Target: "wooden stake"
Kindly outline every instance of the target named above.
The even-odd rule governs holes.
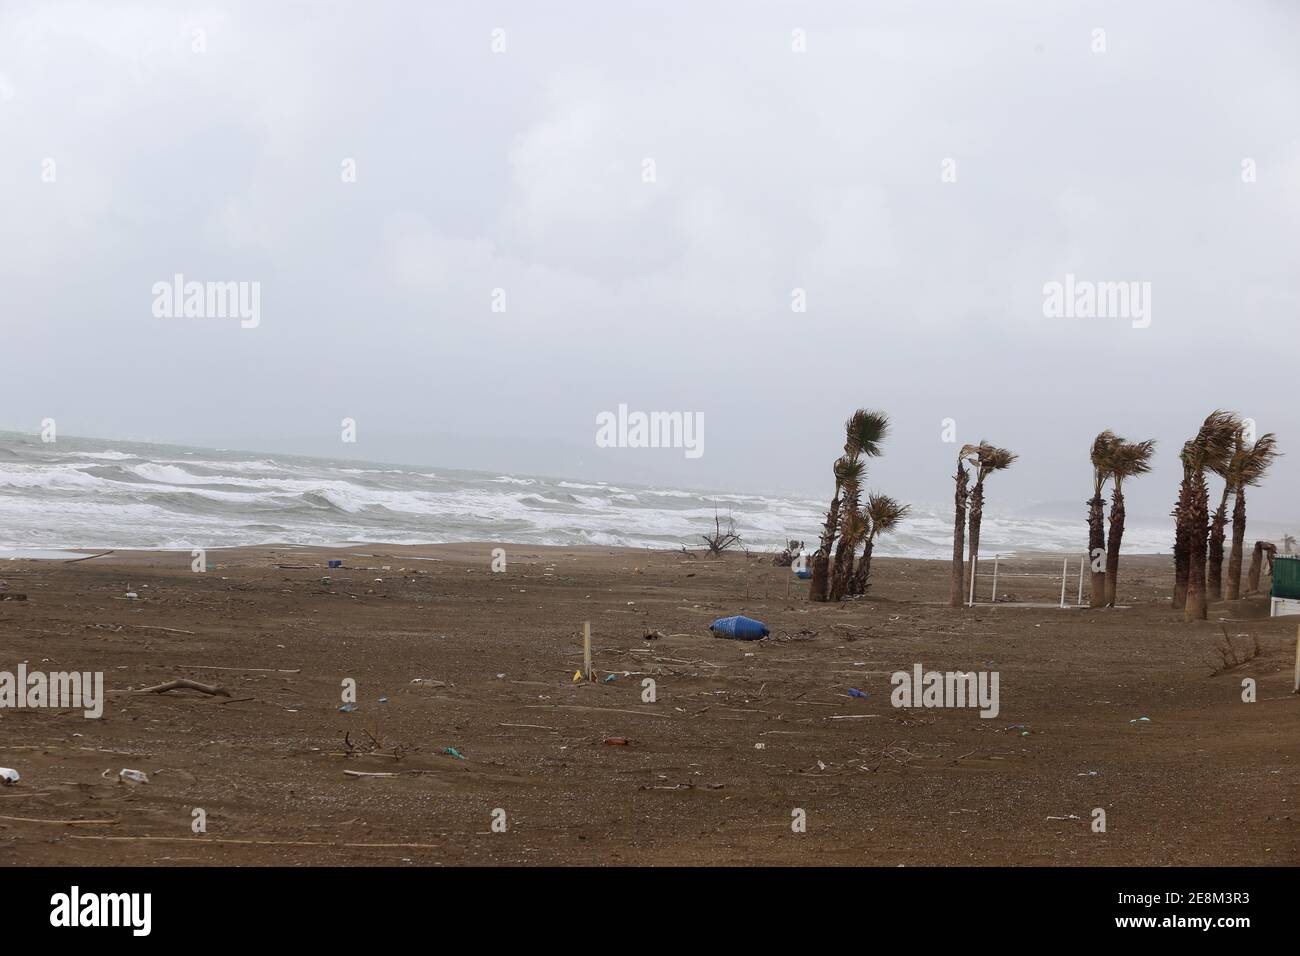
[[[584,630],[583,634],[584,642],[584,673],[589,681],[595,681],[595,676],[592,668],[591,649],[591,633],[590,622],[584,622]]]
[[[1296,660],[1294,676],[1294,686],[1293,693],[1300,694],[1300,625],[1297,628],[1297,637]]]

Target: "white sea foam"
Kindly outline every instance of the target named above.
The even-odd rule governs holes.
[[[502,474],[438,473],[353,462],[338,463],[284,456],[259,457],[199,449],[68,440],[49,447],[19,436],[0,435],[0,548],[190,548],[277,543],[322,545],[344,541],[411,543],[488,540],[544,544],[628,545],[672,548],[699,543],[699,535],[712,528],[715,514],[732,519],[748,547],[769,550],[794,537],[815,544],[826,502],[795,497],[699,492],[668,488],[625,488],[598,481],[560,480]],[[985,512],[982,554],[1031,549],[1081,551],[1081,523],[1013,518]],[[951,553],[951,511],[916,507],[897,532],[878,543],[878,554],[944,558]],[[1126,551],[1168,551],[1168,531],[1128,528]]]

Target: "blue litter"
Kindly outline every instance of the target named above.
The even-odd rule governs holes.
[[[334,569],[342,567],[343,563],[341,559],[329,559],[328,562],[328,568]]]
[[[758,640],[768,636],[769,630],[763,623],[743,616],[734,616],[715,620],[709,627],[714,636],[728,639],[749,641]]]
[[[352,703],[345,703],[338,708],[339,711],[346,713],[352,713],[356,706]]]
[[[803,569],[798,569],[794,571],[794,575],[801,580],[807,580],[811,578],[812,574],[811,570],[805,568]]]
[[[855,688],[848,688],[848,695],[852,697],[864,699],[868,697],[868,694]]]

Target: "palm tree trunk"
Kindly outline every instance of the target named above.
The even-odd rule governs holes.
[[[1264,542],[1257,541],[1253,549],[1247,585],[1247,594],[1256,593],[1259,589],[1264,549]]]
[[[870,585],[870,569],[874,543],[869,536],[865,542],[865,551],[858,560],[858,565],[853,577],[850,592],[855,595],[866,595]]]
[[[853,568],[853,559],[856,546],[850,542],[847,535],[841,534],[834,556],[829,591],[829,601],[836,602],[842,600],[848,593],[849,578]]]
[[[1089,528],[1089,549],[1088,560],[1091,568],[1099,552],[1105,552],[1104,507],[1100,487],[1096,487],[1094,497],[1088,502],[1089,508],[1088,522]],[[1092,572],[1090,576],[1090,607],[1100,607],[1105,604],[1105,588],[1106,574],[1104,570],[1099,572]]]
[[[1246,521],[1244,484],[1237,488],[1232,516],[1232,540],[1228,566],[1227,592],[1226,596],[1228,600],[1238,600],[1240,595],[1241,578]]]
[[[1208,552],[1207,587],[1209,600],[1217,601],[1222,599],[1222,568],[1223,564],[1225,531],[1227,520],[1227,502],[1231,487],[1225,482],[1220,504],[1211,519]]]
[[[838,487],[829,507],[819,547],[813,556],[809,598],[815,602],[826,602],[829,586],[829,568],[831,548],[837,533],[841,503],[840,492]]]
[[[969,523],[969,558],[963,582],[963,596],[968,598],[971,593],[971,578],[976,574],[978,558],[982,519],[982,509],[984,498],[984,484],[982,478],[978,477],[970,494]]]
[[[1175,540],[1173,548],[1173,554],[1175,565],[1175,584],[1172,602],[1173,609],[1181,609],[1185,607],[1188,589],[1191,544],[1187,520],[1191,495],[1190,478],[1185,478],[1183,482],[1173,514],[1175,521]]]
[[[1189,561],[1185,621],[1206,620],[1208,616],[1206,588],[1206,568],[1208,525],[1208,486],[1202,474],[1196,477],[1196,485],[1187,517],[1187,527],[1189,538]]]
[[[965,467],[959,462],[955,479],[956,487],[954,499],[955,507],[953,556],[950,583],[950,607],[961,607],[963,603],[963,561],[965,541],[967,492],[969,475]]]
[[[1109,521],[1109,529],[1104,577],[1104,593],[1105,607],[1115,607],[1116,597],[1121,543],[1124,530],[1125,508],[1121,485],[1117,481],[1113,489]]]

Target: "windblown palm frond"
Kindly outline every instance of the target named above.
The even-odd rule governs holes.
[[[860,454],[873,458],[882,454],[881,445],[887,436],[889,429],[889,418],[884,412],[858,408],[845,422],[846,440],[844,448],[846,456],[855,457]]]
[[[910,511],[910,506],[901,503],[890,496],[881,494],[871,494],[859,515],[867,525],[869,537],[873,540],[880,535],[893,532]]]
[[[1266,433],[1258,438],[1251,446],[1245,446],[1244,439],[1239,441],[1238,446],[1231,459],[1225,478],[1234,486],[1257,486],[1269,468],[1281,454],[1278,450],[1276,436],[1272,433]]]
[[[1129,477],[1149,473],[1156,443],[1154,439],[1137,442],[1121,442],[1109,455],[1110,472],[1117,484]]]
[[[837,484],[841,487],[846,488],[860,486],[866,474],[866,464],[859,459],[844,456],[836,460],[834,467],[834,473]]]

